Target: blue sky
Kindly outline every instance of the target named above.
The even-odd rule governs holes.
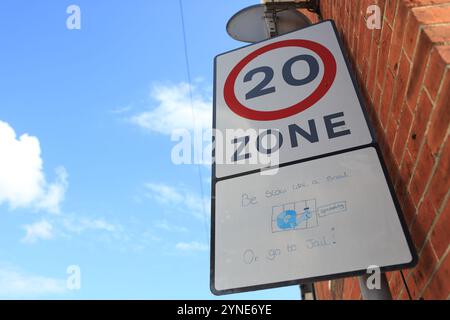
[[[201,178],[195,165],[174,165],[171,160],[171,150],[176,143],[171,141],[170,130],[179,127],[192,127],[191,118],[183,116],[190,111],[189,88],[187,83],[178,0],[158,1],[139,0],[127,1],[114,0],[40,1],[5,0],[0,2],[0,130],[0,298],[109,299],[215,299],[209,290],[209,167],[201,165]],[[215,55],[244,45],[229,38],[225,31],[226,22],[235,12],[258,1],[184,0],[184,7],[196,120],[206,128],[209,124],[211,109],[213,59]],[[227,298],[265,299],[299,299],[299,288],[292,287],[234,295]],[[81,9],[81,30],[68,30],[66,7],[76,3]],[[68,290],[66,268],[75,264],[81,268],[81,290]],[[203,213],[202,198],[207,207]],[[202,197],[200,183],[205,191]]]

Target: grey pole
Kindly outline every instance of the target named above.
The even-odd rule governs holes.
[[[359,277],[359,283],[362,296],[363,300],[392,300],[392,296],[389,287],[387,279],[385,273],[381,273],[380,278],[380,289],[369,289],[367,286],[367,281],[371,274],[365,274]]]
[[[314,285],[314,283],[307,283],[309,284],[304,284],[300,285],[301,297],[302,300],[316,300],[315,290]]]
[[[264,17],[266,24],[267,31],[270,38],[277,36],[278,34],[277,7],[269,7],[270,3],[262,2],[266,5],[266,9],[264,13]],[[314,283],[310,283],[308,284],[303,284],[299,286],[301,294],[301,300],[316,300],[316,297]],[[317,0],[312,1],[316,9],[319,7]],[[272,0],[272,4],[274,4],[273,2]]]

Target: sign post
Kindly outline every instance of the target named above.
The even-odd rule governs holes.
[[[378,266],[383,271],[407,268],[416,263],[416,255],[380,152],[367,121],[363,105],[340,44],[333,21],[324,22],[217,56],[215,60],[215,76],[213,126],[215,133],[214,162],[212,168],[211,292],[218,295],[298,284],[363,274],[371,266]]]

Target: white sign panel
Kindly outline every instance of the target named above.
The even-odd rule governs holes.
[[[215,202],[215,250],[213,259],[212,291],[217,294],[239,291],[260,286],[270,287],[278,284],[301,279],[311,282],[321,277],[365,270],[373,264],[379,267],[409,265],[414,260],[390,191],[374,146],[284,167],[274,176],[263,176],[256,173],[216,182],[215,191],[219,196]]]
[[[369,267],[378,266],[383,271],[412,267],[417,261],[417,256],[404,222],[377,145],[373,138],[363,111],[363,107],[337,37],[334,24],[329,20],[307,28],[220,55],[215,60],[215,90],[213,123],[215,130],[215,160],[213,164],[212,197],[211,289],[214,294],[224,294],[334,278],[364,273]],[[278,165],[277,170],[265,171],[261,169]]]
[[[267,150],[278,151],[280,164],[363,145],[370,144],[373,140],[356,91],[332,24],[330,20],[310,27],[217,56],[215,63],[215,128],[222,133],[224,154],[217,161],[215,176],[220,178],[269,166],[257,160],[259,156],[264,156]],[[280,130],[271,145],[264,141],[270,129]],[[233,134],[233,130],[246,130],[255,129],[256,135],[239,132]]]

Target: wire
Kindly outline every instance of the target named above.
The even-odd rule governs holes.
[[[413,300],[412,296],[409,289],[408,285],[402,270],[400,270],[400,273],[405,287],[409,298],[411,300]]]
[[[181,21],[183,39],[186,70],[189,89],[190,104],[193,121],[193,127],[195,132],[196,124],[196,120],[193,102],[192,85],[190,67],[190,63],[188,54],[188,50],[186,33],[183,4],[181,0],[179,0],[179,4]],[[203,213],[205,232],[207,243],[210,244],[209,238],[208,225],[206,215],[205,202],[202,173],[201,170],[201,164],[197,164],[199,182],[200,186],[202,207]]]

